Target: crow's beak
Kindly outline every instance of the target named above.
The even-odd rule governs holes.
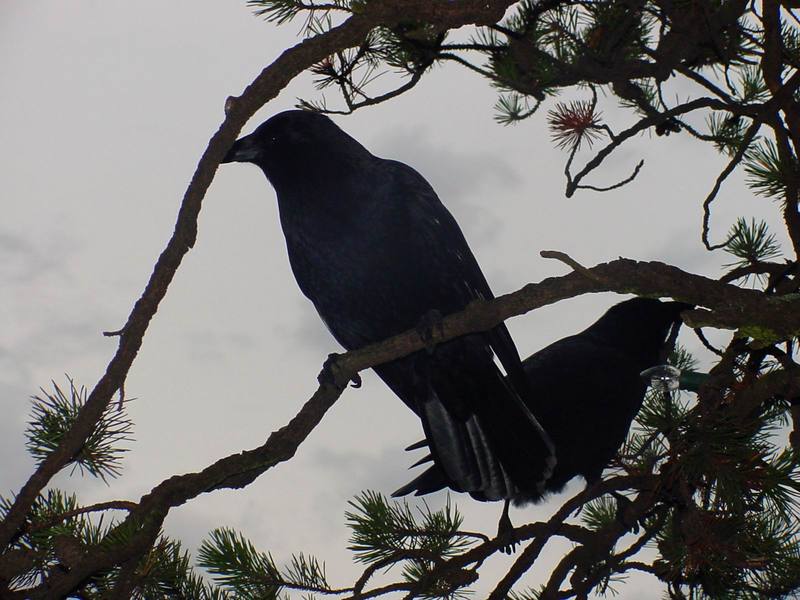
[[[250,135],[237,140],[225,156],[221,162],[223,163],[240,162],[254,162],[258,157],[260,149],[255,139]]]

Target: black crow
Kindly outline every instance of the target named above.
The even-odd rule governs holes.
[[[519,505],[540,501],[545,493],[560,491],[572,477],[580,475],[590,484],[596,482],[623,442],[644,398],[647,382],[639,375],[642,371],[665,362],[672,345],[669,341],[671,328],[680,326],[679,312],[693,307],[679,302],[661,302],[655,299],[636,298],[614,305],[599,319],[581,333],[564,338],[544,348],[522,362],[533,393],[528,406],[554,443],[558,461],[543,490],[526,490],[506,498]],[[450,480],[435,463],[415,480],[395,492],[394,497],[414,492],[419,495],[447,487],[458,490],[458,483]]]
[[[464,309],[472,300],[494,297],[460,229],[427,181],[411,167],[399,162],[376,157],[324,115],[303,111],[287,111],[270,118],[251,134],[236,141],[223,162],[249,162],[259,166],[275,189],[291,267],[302,292],[308,297],[337,341],[349,351],[416,327],[434,313],[449,314]],[[526,380],[517,350],[503,324],[486,333],[467,336],[374,368],[378,375],[419,416],[433,459],[454,487],[488,501],[541,493],[555,463],[550,440],[530,411]],[[509,377],[504,377],[494,361],[495,354]]]

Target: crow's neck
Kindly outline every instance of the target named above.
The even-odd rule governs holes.
[[[613,347],[629,356],[633,361],[643,369],[654,365],[666,340],[667,332],[664,328],[628,327],[613,326],[602,323],[588,328],[586,332],[599,340],[604,344]]]
[[[358,217],[363,214],[373,199],[373,195],[367,190],[349,183],[351,175],[340,171],[337,175],[337,179],[332,181],[330,177],[317,177],[312,175],[303,180],[295,181],[288,185],[273,184],[276,190],[282,227],[287,238],[299,237],[307,239],[316,239],[319,244],[325,245],[327,241],[344,237],[366,235],[363,229],[366,223]]]

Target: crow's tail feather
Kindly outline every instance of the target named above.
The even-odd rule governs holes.
[[[425,493],[448,487],[454,490],[468,492],[480,500],[497,500],[541,493],[555,463],[552,444],[517,391],[495,364],[488,337],[477,333],[437,346],[432,354],[422,353],[376,367],[378,374],[422,420],[426,441],[411,445],[410,450],[429,446],[435,465],[399,491]]]
[[[493,362],[492,355],[481,336],[469,336],[437,348],[425,370],[424,376],[417,378],[415,406],[422,423],[437,469],[431,468],[399,491],[425,493],[446,487],[471,493],[474,497],[488,501],[541,494],[555,464],[551,442],[518,394]]]
[[[448,487],[448,478],[438,465],[434,464],[413,480],[392,493],[392,497],[399,497],[414,493],[418,496],[434,492]]]

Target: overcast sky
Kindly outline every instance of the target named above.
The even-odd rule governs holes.
[[[116,341],[100,334],[123,326],[173,228],[180,200],[208,139],[222,120],[225,97],[239,92],[284,48],[295,43],[299,25],[274,26],[253,17],[245,2],[77,0],[58,2],[5,1],[0,6],[0,109],[3,218],[0,223],[0,403],[0,494],[17,492],[33,467],[23,439],[32,394],[67,375],[91,389],[116,349]],[[109,486],[91,478],[59,476],[53,485],[76,492],[84,503],[112,499],[136,499],[169,475],[199,470],[224,455],[260,445],[269,433],[285,424],[316,388],[316,375],[327,354],[338,350],[289,270],[273,192],[257,168],[238,164],[222,166],[204,202],[197,244],[184,261],[147,334],[126,386],[136,434],[121,477]],[[539,258],[540,249],[562,249],[587,266],[621,256],[672,263],[689,271],[716,276],[727,256],[705,252],[700,241],[701,204],[724,160],[710,148],[685,135],[639,137],[614,154],[592,182],[604,186],[626,176],[641,157],[646,163],[636,182],[606,195],[587,192],[564,198],[563,153],[552,146],[543,113],[513,128],[493,122],[494,90],[470,72],[440,67],[408,95],[335,121],[377,155],[404,161],[423,173],[460,224],[497,295],[566,271],[564,265]],[[403,448],[420,437],[419,422],[373,375],[366,374],[363,388],[348,390],[290,462],[271,470],[243,491],[207,494],[170,513],[165,529],[192,550],[213,527],[237,528],[280,561],[294,552],[312,553],[326,562],[332,583],[350,585],[358,572],[348,551],[343,516],[348,500],[364,488],[389,493],[411,478]],[[581,297],[511,320],[509,326],[523,357],[586,326],[622,297],[606,294]],[[759,215],[784,239],[776,206],[749,193],[737,173],[725,187],[714,208],[712,238],[720,241],[737,215]],[[501,507],[455,495],[468,529],[494,532]],[[318,97],[309,77],[301,77],[253,118],[246,133],[274,113],[293,107],[297,97]],[[546,518],[567,496],[560,494],[545,504],[511,512],[515,524]],[[621,588],[623,598],[659,598],[659,585],[643,577]],[[509,559],[496,558],[484,568],[478,590],[491,589]],[[553,545],[524,583],[535,585],[564,548]],[[617,126],[632,122],[632,117],[606,106],[606,114]],[[707,361],[691,335],[682,335],[683,343]],[[430,498],[435,507],[444,500],[441,493]]]

